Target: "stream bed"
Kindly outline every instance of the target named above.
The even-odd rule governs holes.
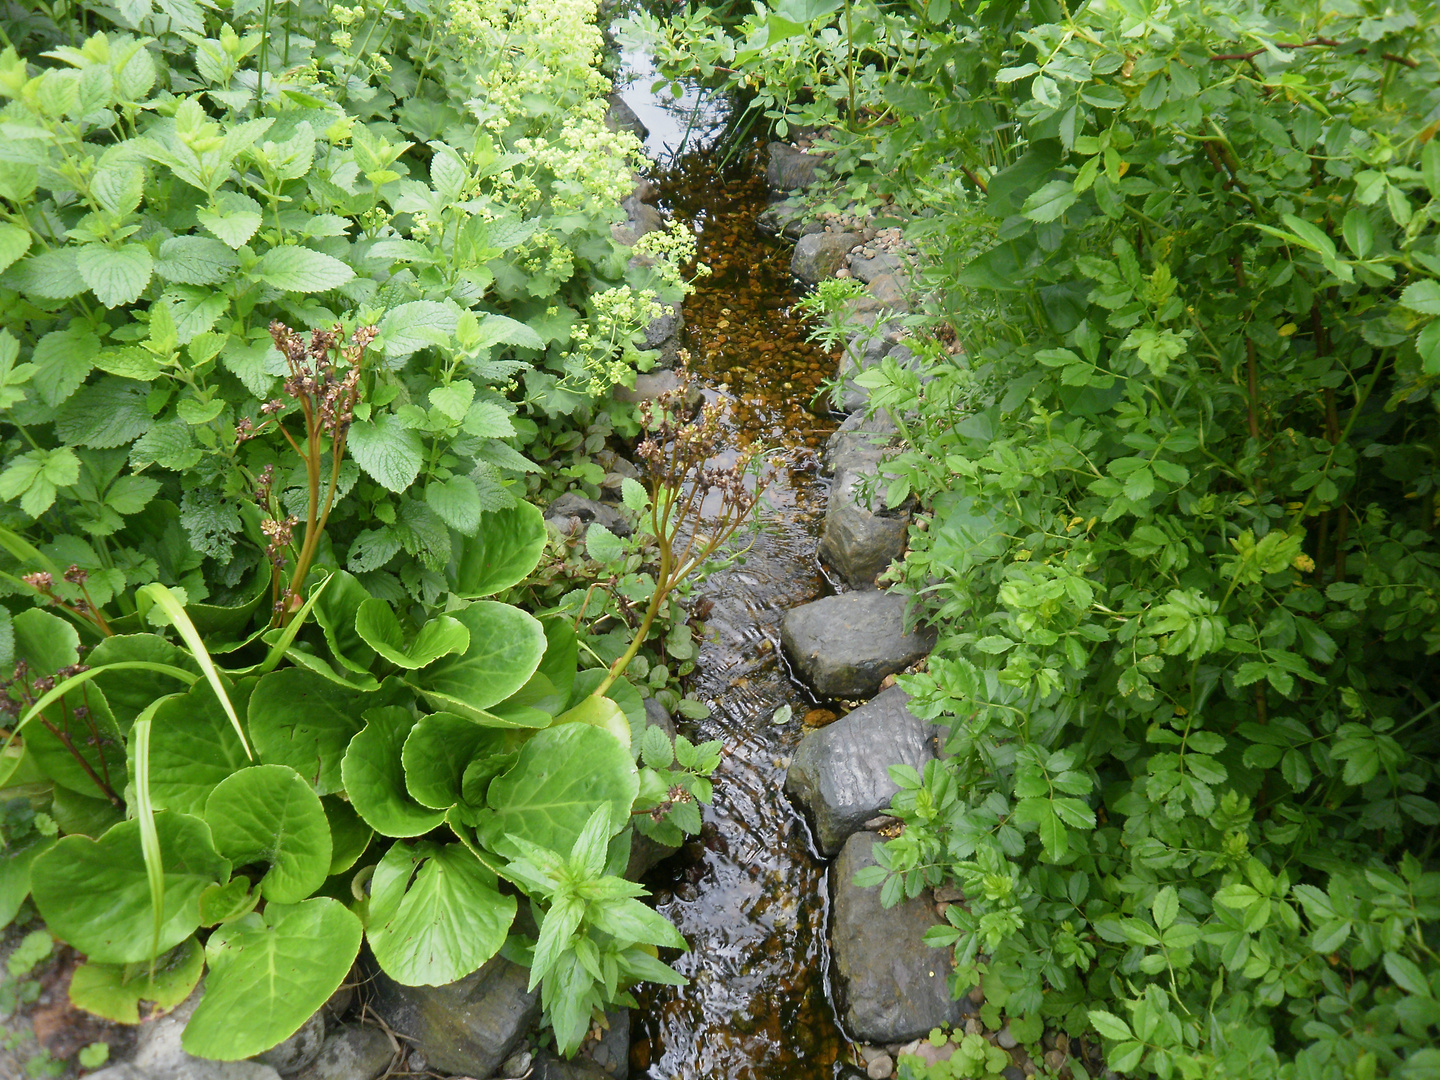
[[[710,717],[684,729],[694,739],[720,739],[726,748],[701,836],[656,869],[649,880],[659,910],[678,926],[693,948],[671,963],[690,980],[684,987],[646,987],[632,1026],[632,1074],[663,1080],[824,1080],[837,1076],[852,1054],[828,996],[827,875],[803,819],[782,791],[787,762],[808,726],[834,719],[791,680],[779,646],[779,625],[784,612],[829,590],[814,555],[827,489],[817,473],[818,452],[838,421],[813,403],[821,383],[835,371],[836,356],[806,341],[789,269],[790,246],[760,232],[754,223],[768,199],[753,149],[725,165],[706,138],[724,114],[648,96],[648,79],[638,77],[623,96],[647,126],[662,210],[696,229],[700,258],[714,270],[685,303],[686,341],[692,368],[707,399],[725,401],[733,448],[758,442],[776,468],[762,527],[743,562],[713,576],[697,591],[696,608],[705,612],[705,637],[689,687],[713,710]],[[776,710],[789,705],[792,719],[775,725]]]

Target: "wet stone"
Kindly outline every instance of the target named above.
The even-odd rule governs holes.
[[[771,191],[778,194],[806,187],[814,181],[818,170],[824,165],[824,157],[813,155],[781,142],[771,142],[767,148],[766,180]]]
[[[832,475],[846,471],[875,470],[885,457],[885,449],[897,431],[897,426],[889,413],[882,410],[869,418],[858,412],[848,417],[828,439],[822,457],[822,475]]]
[[[610,131],[628,131],[642,141],[648,137],[649,131],[634,111],[617,92],[606,95],[607,107],[604,117],[604,123]]]
[[[201,999],[203,990],[197,990],[181,1005],[169,1014],[142,1026],[130,1066],[118,1066],[114,1068],[132,1068],[135,1075],[144,1080],[280,1080],[280,1073],[271,1066],[252,1061],[213,1061],[192,1056],[185,1052],[181,1044],[182,1034]],[[127,1080],[122,1073],[117,1075],[116,1080]]]
[[[285,1076],[294,1076],[306,1070],[319,1055],[325,1040],[325,1022],[323,1008],[304,1023],[296,1033],[275,1047],[256,1056],[254,1060],[272,1067]]]
[[[782,644],[801,676],[820,696],[836,698],[862,698],[874,695],[885,676],[898,672],[928,653],[936,637],[930,629],[904,630],[905,596],[897,593],[859,592],[822,598],[789,610],[782,621]]]
[[[598,523],[619,536],[628,536],[633,530],[630,524],[615,507],[589,499],[574,492],[566,492],[555,499],[545,511],[545,519],[554,524],[564,535],[580,532],[591,523]]]
[[[650,204],[642,202],[633,195],[624,200],[622,207],[628,217],[625,223],[612,225],[611,230],[613,238],[619,243],[632,247],[641,237],[664,227],[664,219],[660,211]]]
[[[540,1019],[539,993],[526,990],[529,970],[497,956],[468,977],[447,986],[403,986],[376,971],[371,1007],[390,1028],[417,1047],[430,1067],[443,1071],[488,1078]]]
[[[785,780],[785,791],[803,805],[814,823],[817,843],[828,858],[836,854],[851,834],[860,829],[876,812],[888,807],[898,788],[889,777],[888,766],[904,763],[920,771],[934,755],[931,726],[913,716],[906,706],[910,696],[897,687],[885,691],[832,724],[805,736],[796,751]]]
[[[881,839],[877,833],[856,833],[847,841],[832,869],[833,923],[833,954],[836,996],[846,1030],[858,1039],[888,1043],[917,1038],[939,1025],[960,1023],[964,1015],[961,1004],[951,1000],[947,988],[948,952],[924,944],[924,933],[937,922],[929,896],[924,894],[887,909],[880,902],[880,888],[860,888],[852,882],[857,871],[874,864],[873,848]]]
[[[867,285],[878,276],[897,273],[902,267],[901,260],[896,255],[886,252],[882,252],[870,257],[852,258],[849,265],[853,276]]]
[[[614,1009],[606,1013],[607,1026],[601,1039],[584,1051],[586,1057],[601,1068],[605,1074],[614,1080],[629,1080],[629,1051],[631,1027],[629,1009]]]
[[[833,275],[844,263],[846,255],[859,239],[854,233],[825,233],[821,232],[803,236],[797,241],[791,265],[792,274],[803,282],[814,284]]]
[[[818,549],[820,559],[833,568],[848,585],[857,589],[874,589],[876,577],[904,553],[910,517],[908,508],[885,509],[883,481],[866,497],[864,490],[867,480],[875,475],[874,469],[840,472],[832,484]]]
[[[394,1050],[388,1037],[376,1027],[355,1024],[343,1026],[327,1037],[317,1058],[305,1075],[305,1080],[375,1080],[387,1071],[394,1056]]]
[[[657,370],[637,375],[634,390],[618,385],[612,390],[616,400],[631,403],[657,399],[661,394],[679,389],[680,385],[679,376],[672,370]],[[702,398],[701,390],[692,384],[685,398],[692,408],[698,408]]]
[[[808,218],[805,206],[797,200],[786,199],[772,203],[756,217],[756,225],[761,231],[773,235],[781,235],[796,239],[811,232],[824,232],[823,224]]]
[[[594,1062],[582,1057],[571,1060],[567,1060],[557,1057],[551,1052],[542,1050],[536,1057],[533,1064],[532,1080],[609,1080],[610,1074]]]

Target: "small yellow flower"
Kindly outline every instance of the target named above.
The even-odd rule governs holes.
[[[1293,560],[1292,565],[1294,568],[1303,573],[1313,572],[1315,568],[1314,560],[1306,554],[1302,553]]]

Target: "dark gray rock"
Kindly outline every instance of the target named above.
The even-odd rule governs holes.
[[[533,1065],[532,1080],[610,1080],[610,1074],[594,1062],[582,1057],[578,1057],[572,1060],[561,1059],[548,1050],[542,1050],[536,1055]]]
[[[280,1080],[280,1074],[271,1066],[252,1061],[213,1061],[192,1056],[183,1049],[181,1042],[183,1031],[203,996],[203,985],[176,1009],[162,1017],[141,1026],[132,1060],[128,1065],[142,1080]],[[130,1080],[121,1073],[117,1080]]]
[[[888,910],[881,905],[879,887],[859,888],[852,882],[857,871],[874,864],[873,847],[881,838],[875,833],[860,832],[849,837],[832,869],[832,955],[836,997],[845,1029],[855,1039],[876,1043],[898,1043],[922,1036],[938,1025],[958,1023],[965,1016],[961,1003],[951,1001],[947,986],[948,951],[926,946],[922,936],[938,920],[927,891]]]
[[[659,349],[664,343],[676,337],[684,325],[682,309],[680,302],[662,305],[662,313],[646,326],[644,334],[645,349]]]
[[[836,854],[850,835],[860,829],[869,818],[889,806],[893,796],[899,789],[888,776],[889,765],[906,764],[920,771],[935,754],[931,726],[913,716],[907,708],[908,694],[895,686],[831,724],[807,734],[797,748],[786,776],[785,790],[805,807],[814,823],[817,843],[827,858]]]
[[[611,1080],[629,1080],[629,1052],[631,1032],[629,1009],[621,1008],[608,1011],[606,1015],[607,1026],[599,1042],[587,1047],[583,1052],[587,1058],[600,1067]]]
[[[777,194],[807,187],[815,180],[819,169],[824,165],[824,158],[819,155],[812,155],[782,142],[771,142],[767,148],[766,180],[770,190]]]
[[[354,1024],[343,1026],[327,1037],[318,1057],[303,1080],[375,1080],[389,1069],[396,1054],[390,1040],[378,1027]]]
[[[762,231],[772,235],[782,235],[795,240],[810,233],[824,232],[824,227],[822,223],[809,217],[807,208],[800,201],[787,199],[772,203],[756,218],[756,225]]]
[[[914,367],[917,363],[916,357],[903,343],[903,329],[895,322],[876,323],[872,322],[863,326],[860,332],[848,343],[841,356],[838,371],[839,382],[831,401],[840,412],[853,413],[864,409],[869,401],[869,390],[859,385],[854,376],[877,365],[886,357],[894,359],[903,366]]]
[[[676,726],[667,709],[655,698],[651,697],[644,700],[646,726],[655,726],[660,728],[673,743],[676,732]],[[642,730],[635,739],[637,754],[638,752],[638,738],[644,735]]]
[[[555,499],[545,511],[545,518],[567,535],[583,531],[590,523],[598,523],[619,536],[629,536],[633,530],[632,526],[615,507],[589,499],[574,492],[566,492]]]
[[[881,410],[869,418],[859,412],[848,417],[828,439],[822,454],[822,475],[833,475],[847,471],[876,470],[885,456],[885,449],[899,429],[889,411]]]
[[[873,257],[867,258],[852,258],[849,264],[853,277],[867,284],[880,275],[897,273],[903,266],[899,257],[889,252],[881,252]]]
[[[629,131],[642,141],[648,137],[649,131],[638,116],[618,92],[606,95],[607,107],[604,117],[604,123],[610,131]]]
[[[820,559],[834,569],[849,586],[858,589],[874,589],[876,577],[904,553],[910,518],[909,508],[903,506],[893,511],[885,509],[883,487],[868,498],[862,494],[867,478],[875,476],[875,469],[847,470],[839,473],[831,486],[818,551]]]
[[[305,1071],[320,1054],[325,1041],[325,1021],[323,1008],[301,1026],[295,1034],[270,1050],[255,1056],[254,1060],[262,1064],[269,1065],[284,1076],[295,1076]]]
[[[529,970],[497,956],[468,977],[447,986],[404,987],[377,970],[372,989],[371,1009],[393,1030],[417,1048],[430,1066],[438,1070],[486,1078],[514,1051],[541,1016],[539,991],[527,991]]]
[[[658,209],[648,203],[640,201],[634,194],[622,201],[622,208],[628,216],[625,223],[612,225],[611,230],[613,238],[619,243],[632,247],[640,238],[648,233],[660,230],[664,227],[664,218]]]
[[[617,401],[632,403],[656,399],[663,394],[680,389],[680,378],[673,370],[653,370],[637,375],[634,389],[616,385],[612,392]],[[692,409],[698,408],[703,398],[700,390],[692,383],[687,389],[685,401]]]
[[[869,284],[869,290],[872,296],[887,308],[895,311],[906,312],[910,311],[910,302],[897,277],[890,274],[883,274],[874,278]]]
[[[803,282],[814,284],[831,276],[844,264],[845,255],[859,242],[859,236],[853,233],[834,233],[820,232],[802,236],[796,243],[791,265],[791,273]]]
[[[903,626],[907,598],[901,594],[870,591],[825,597],[789,610],[782,621],[782,645],[800,675],[820,696],[838,698],[862,698],[874,695],[883,679],[925,656],[934,645],[934,630],[918,629],[906,632]]]

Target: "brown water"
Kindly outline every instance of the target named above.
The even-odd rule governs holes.
[[[817,858],[805,823],[783,793],[784,772],[814,705],[790,678],[779,652],[779,624],[785,610],[818,596],[825,587],[813,554],[826,492],[816,475],[817,453],[836,421],[810,404],[822,380],[835,370],[835,357],[806,342],[804,328],[791,309],[790,247],[760,233],[753,222],[766,203],[764,184],[747,161],[724,173],[714,169],[715,156],[701,150],[682,155],[656,177],[663,204],[676,218],[697,225],[701,258],[715,271],[685,305],[688,345],[708,398],[727,401],[734,445],[760,442],[778,469],[767,495],[771,508],[745,562],[707,580],[696,604],[706,615],[706,636],[690,686],[712,708],[712,716],[686,730],[693,739],[722,739],[727,752],[715,777],[715,802],[705,813],[702,837],[656,870],[650,881],[661,911],[676,923],[693,948],[672,963],[690,982],[685,986],[648,988],[635,1015],[632,1061],[635,1073],[666,1080],[830,1080],[853,1055],[836,1022],[826,983],[828,895],[825,864]],[[771,721],[778,707],[792,705],[794,719],[780,726]]]

